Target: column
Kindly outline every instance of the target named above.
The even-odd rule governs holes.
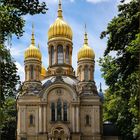
[[[66,46],[64,44],[63,49],[63,56],[64,54],[63,58],[64,56],[64,63],[66,63]]]
[[[85,80],[84,79],[84,66],[82,66],[81,77],[81,81]]]
[[[30,79],[30,74],[29,67],[28,65],[27,72],[27,78],[26,76],[27,79],[25,80],[29,81]]]
[[[92,67],[88,66],[88,80],[91,80],[91,68]]]
[[[42,106],[40,104],[39,109],[39,132],[42,132]]]
[[[94,81],[94,65],[92,68],[92,75]]]
[[[76,106],[76,132],[79,132],[79,106]]]
[[[49,65],[50,67],[52,63],[51,62],[51,47],[49,45],[48,49],[49,57]]]
[[[17,133],[20,133],[20,128],[19,130],[20,126],[20,109],[21,108],[17,107]]]
[[[55,121],[57,121],[57,104],[55,107]]]
[[[70,50],[70,65],[72,65],[72,48],[70,47],[69,46]]]
[[[20,117],[18,119],[20,118],[20,124],[21,128],[19,128],[22,133],[26,133],[26,129],[27,131],[26,126],[27,121],[25,121],[29,118],[26,119],[26,106],[23,106],[19,109],[21,110],[20,113]],[[21,120],[22,120],[22,121],[21,122]]]
[[[33,65],[33,80],[36,80],[36,74],[37,70],[36,65]]]
[[[91,80],[93,81],[94,80],[93,73],[93,67],[91,67]]]
[[[39,66],[37,64],[36,69],[36,76],[35,80],[39,81]]]
[[[24,67],[25,75],[25,81],[27,81],[27,66]]]
[[[58,55],[57,50],[57,46],[55,44],[54,49],[54,60],[55,64],[59,63],[57,61],[57,53]]]
[[[67,103],[67,121],[69,121],[69,107]]]
[[[44,133],[46,133],[46,115],[47,117],[46,112],[46,105],[44,105]]]
[[[81,82],[81,67],[79,67],[78,72],[79,79]]]
[[[63,122],[64,118],[64,113],[63,102],[62,105],[61,114],[62,118],[61,116]]]
[[[39,65],[38,70],[38,77],[40,81],[41,78],[41,67]]]
[[[35,113],[35,117],[36,119],[35,120],[36,130],[35,130],[37,134],[39,131],[39,117],[38,119],[39,110],[36,110]]]
[[[74,133],[75,131],[75,106],[72,106],[72,127]]]
[[[22,107],[24,108],[23,118],[24,122],[23,127],[23,132],[26,133],[26,106]]]

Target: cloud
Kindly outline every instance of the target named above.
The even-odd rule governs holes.
[[[59,0],[38,0],[41,2],[45,2],[49,5],[50,4],[55,4],[59,2]],[[61,0],[62,2],[65,1],[75,2],[74,1],[76,0],[63,0],[63,1]]]
[[[82,4],[80,3],[84,2],[95,3],[109,2],[112,0],[79,0],[81,1],[75,0],[62,0],[63,5],[62,5],[64,20],[68,22],[71,27],[73,31],[73,66],[76,72],[77,64],[77,54],[81,46],[83,45],[84,37],[83,32],[84,34],[84,21],[89,21],[87,30],[89,39],[89,44],[94,50],[96,55],[95,64],[95,79],[97,87],[99,87],[100,82],[102,83],[103,87],[103,89],[106,89],[105,83],[103,78],[101,78],[100,66],[97,62],[97,59],[103,55],[104,50],[106,46],[106,41],[100,40],[99,35],[99,34],[105,27],[108,22],[112,16],[113,15],[109,13],[114,13],[110,10],[114,9],[112,5],[108,5],[107,9],[103,4],[99,9],[95,8],[94,9],[92,4],[88,7],[85,6],[85,11],[87,12],[83,12]],[[18,70],[18,74],[20,75],[21,81],[24,81],[24,53],[25,49],[29,46],[30,42],[31,34],[31,28],[32,22],[34,23],[35,27],[35,32],[36,46],[39,42],[40,44],[40,49],[42,53],[42,62],[43,64],[47,69],[48,65],[48,54],[47,37],[47,33],[50,24],[54,23],[55,20],[57,16],[58,0],[40,0],[40,2],[45,1],[49,9],[46,14],[43,15],[25,16],[26,19],[25,32],[23,35],[23,37],[18,40],[14,38],[14,42],[13,42],[11,51],[13,56],[17,62],[16,63]],[[75,4],[79,2],[78,6]],[[115,6],[117,5],[113,3]],[[113,0],[116,1],[118,0]]]
[[[24,72],[24,66],[19,63],[20,62],[15,62],[16,66],[18,70],[18,72],[17,72],[20,77],[20,81],[23,82],[25,78],[24,77],[25,73]]]
[[[85,0],[88,2],[96,4],[94,3],[106,2],[110,0]]]
[[[15,47],[17,48],[13,47],[10,49],[10,51],[13,57],[17,57],[23,55],[23,51],[25,51],[20,49],[21,48]]]
[[[131,2],[133,0],[126,0],[122,3],[121,4],[121,0],[117,0],[117,5],[122,4],[126,4]]]
[[[126,4],[131,2],[133,0],[125,0],[124,3]]]

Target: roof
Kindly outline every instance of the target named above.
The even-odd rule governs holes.
[[[103,135],[106,136],[120,136],[120,132],[119,131],[115,125],[111,123],[104,123],[103,126]]]
[[[75,86],[78,82],[79,81],[75,78],[74,78],[67,76],[53,76],[49,77],[42,81],[42,85],[45,87],[47,87],[55,83],[59,82],[63,82],[71,86]]]

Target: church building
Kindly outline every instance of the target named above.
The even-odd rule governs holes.
[[[46,69],[42,64],[42,57],[41,53],[40,48],[35,46],[34,29],[32,29],[31,43],[29,47],[25,50],[24,58],[25,74],[25,80],[22,86],[17,99],[17,109],[18,113],[17,122],[17,140],[104,140],[103,133],[102,112],[102,102],[98,94],[94,79],[95,60],[95,54],[93,50],[88,43],[88,36],[86,30],[85,31],[83,39],[83,45],[78,52],[77,57],[78,58],[77,65],[77,73],[72,66],[73,41],[72,43],[73,33],[71,27],[66,23],[63,17],[61,3],[59,0],[58,15],[54,23],[50,27],[48,31],[48,52],[49,64]],[[111,140],[117,140],[116,138]]]

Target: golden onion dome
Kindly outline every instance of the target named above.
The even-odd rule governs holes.
[[[62,10],[61,6],[61,2],[59,1],[58,16],[56,20],[50,27],[48,33],[48,40],[49,40],[55,37],[65,37],[71,40],[72,40],[72,35],[73,35],[71,27],[63,20]]]
[[[47,72],[44,66],[42,66],[41,71],[41,76],[46,77],[47,73]]]
[[[34,58],[41,61],[42,56],[38,45],[38,49],[36,46],[35,48],[35,44],[34,33],[32,30],[32,35],[31,42],[30,46],[26,49],[24,55],[24,59],[26,60],[30,58]],[[33,28],[33,27],[32,26],[32,28]]]
[[[93,59],[95,58],[95,54],[92,48],[90,46],[89,48],[88,41],[87,33],[85,31],[84,45],[83,44],[82,49],[81,47],[78,53],[78,61],[82,59],[88,58]]]

